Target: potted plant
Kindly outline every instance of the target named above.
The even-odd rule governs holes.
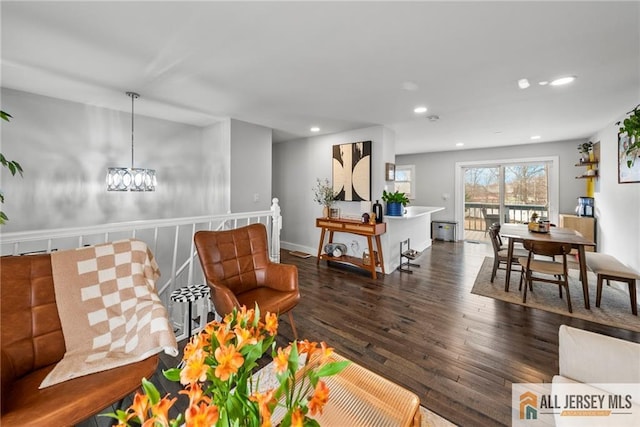
[[[16,161],[11,160],[7,160],[4,155],[0,152],[0,164],[5,167],[9,170],[12,176],[15,176],[16,172],[23,176],[23,170],[20,164]],[[5,121],[9,122],[12,117],[11,115],[3,111],[0,111],[0,118]],[[0,225],[5,224],[8,219],[7,215],[2,211],[0,211]],[[4,203],[4,194],[0,190],[0,203]]]
[[[628,145],[625,152],[627,159],[627,165],[630,169],[635,162],[635,158],[640,157],[640,104],[635,109],[628,113],[629,117],[625,119],[621,122],[617,122],[616,125],[620,125],[619,130],[619,134],[626,134],[628,138]]]
[[[588,162],[590,159],[590,154],[592,153],[593,147],[593,142],[589,141],[590,142],[586,142],[579,144],[578,145],[578,150],[581,155],[580,163]]]
[[[394,191],[396,192],[387,192],[385,189],[383,192],[382,199],[386,204],[386,214],[389,216],[402,216],[404,211],[405,206],[411,202],[404,192]]]
[[[323,206],[323,217],[328,218],[329,216],[330,209],[336,201],[335,198],[336,194],[334,193],[333,188],[330,184],[328,179],[322,180],[318,178],[316,180],[316,185],[313,189],[314,193],[314,201]]]

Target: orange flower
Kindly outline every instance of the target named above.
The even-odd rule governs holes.
[[[188,390],[180,390],[178,394],[184,394],[188,395],[190,403],[189,402],[190,406],[196,405],[201,402],[208,404],[211,402],[211,397],[204,394],[202,389],[199,383],[196,382],[186,386]]]
[[[157,404],[152,407],[152,411],[155,416],[156,420],[160,420],[163,425],[169,425],[169,413],[168,415],[169,410],[177,400],[177,396],[170,400],[166,395],[164,398],[160,400]]]
[[[273,360],[274,364],[274,368],[276,373],[280,374],[286,371],[288,367],[288,362],[290,347],[287,347],[284,352],[282,348],[278,348],[277,353]]]
[[[299,354],[307,354],[307,359],[306,359],[308,362],[315,351],[318,347],[318,346],[317,342],[311,342],[306,339],[305,340],[297,343],[298,351]]]
[[[215,369],[215,376],[223,381],[227,381],[231,374],[235,374],[244,362],[243,356],[238,352],[233,344],[232,345],[218,347],[215,351],[214,355],[219,364]]]
[[[219,327],[213,330],[212,334],[215,338],[220,346],[226,345],[226,344],[229,340],[233,338],[234,334],[233,333],[229,331],[228,327],[225,325],[219,325]]]
[[[304,415],[301,411],[300,408],[295,408],[291,415],[291,427],[303,427],[304,419]]]
[[[333,348],[327,346],[325,342],[321,342],[322,354],[322,360],[323,362],[327,360],[333,353]]]
[[[197,334],[199,335],[192,336],[190,340],[186,345],[184,349],[183,360],[185,361],[191,357],[196,351],[202,349],[207,345],[209,340],[205,336],[205,334]]]
[[[261,427],[271,427],[271,412],[269,408],[270,404],[276,403],[274,396],[275,389],[273,389],[263,393],[255,392],[250,398],[251,401],[257,402],[259,407],[259,411],[262,421]]]
[[[243,328],[239,326],[235,326],[235,333],[237,340],[237,348],[238,350],[245,345],[252,345],[257,344],[258,340],[254,334],[255,331],[249,328]]]
[[[318,381],[312,397],[309,402],[308,405],[311,415],[318,413],[322,414],[323,407],[327,402],[329,398],[329,389],[324,381]]]
[[[269,312],[267,312],[265,316],[265,328],[268,333],[272,336],[274,336],[277,334],[278,326],[278,320],[277,315]]]
[[[131,412],[127,418],[127,420],[131,419],[134,417],[139,417],[140,421],[144,421],[147,417],[148,410],[150,409],[150,404],[148,396],[145,394],[141,394],[137,392],[134,397],[133,402],[129,409]]]
[[[206,381],[206,377],[209,367],[205,362],[206,354],[202,349],[198,349],[185,361],[185,365],[180,374],[180,381],[182,385],[192,384],[198,381],[202,382]]]
[[[214,425],[217,423],[219,416],[219,409],[214,405],[209,405],[202,403],[199,405],[191,405],[185,412],[186,427],[209,427]]]

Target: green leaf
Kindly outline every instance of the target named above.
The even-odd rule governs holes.
[[[175,382],[179,382],[180,381],[180,377],[181,369],[175,368],[169,368],[171,369],[163,370],[163,373],[164,377],[171,381]]]
[[[9,122],[12,117],[10,114],[0,110],[0,118],[8,122]]]
[[[149,381],[145,378],[142,378],[142,387],[145,393],[149,398],[150,402],[153,404],[157,404],[160,400],[160,395],[157,389],[153,383]]]
[[[311,418],[305,417],[305,419],[303,425],[305,427],[320,427],[320,425],[317,420]]]
[[[341,361],[328,363],[324,365],[319,369],[318,369],[316,373],[318,377],[322,377],[331,376],[337,374],[341,372],[349,365],[350,361],[346,360],[345,361]]]

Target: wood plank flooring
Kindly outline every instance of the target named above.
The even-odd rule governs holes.
[[[515,382],[549,382],[558,371],[558,327],[564,324],[640,343],[640,334],[494,300],[469,293],[485,256],[490,254],[490,247],[484,244],[437,241],[414,262],[421,264],[411,275],[397,271],[375,280],[360,270],[323,262],[316,266],[316,257],[305,259],[293,257],[283,250],[281,262],[298,265],[301,302],[293,312],[299,336],[317,341],[325,341],[338,352],[371,370],[415,392],[427,408],[461,426],[485,426],[510,425],[511,384]],[[280,321],[279,344],[283,345],[293,338],[287,316],[281,316]],[[162,379],[161,374],[154,377],[154,382],[174,394],[177,390],[177,385]],[[85,422],[81,426],[106,425],[106,419],[94,418]],[[161,368],[175,365],[178,361],[163,355]]]

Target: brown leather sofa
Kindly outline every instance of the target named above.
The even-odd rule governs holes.
[[[17,426],[71,426],[99,413],[112,411],[109,406],[125,397],[140,387],[142,377],[150,378],[155,372],[158,364],[158,355],[153,356],[140,362],[74,379],[42,389],[38,389],[41,382],[65,353],[65,343],[55,299],[50,254],[0,257],[1,391],[0,397],[1,411],[0,425],[4,427]]]
[[[231,230],[217,231],[200,231],[195,233],[194,240],[202,268],[211,292],[210,296],[217,313],[223,316],[244,305],[248,308],[253,308],[256,301],[262,314],[269,312],[281,314],[288,313],[294,336],[297,340],[297,334],[291,310],[296,306],[300,298],[298,286],[298,274],[296,266],[270,262],[266,228],[263,224],[257,223]]]

